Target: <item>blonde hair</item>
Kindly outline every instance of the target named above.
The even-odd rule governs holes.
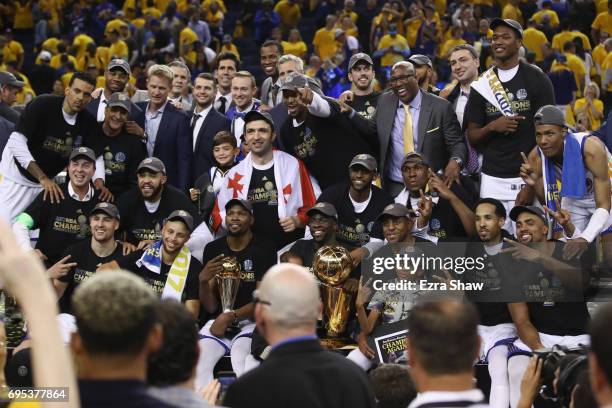
[[[171,87],[174,78],[174,74],[170,67],[166,65],[155,64],[150,67],[147,73],[147,77],[150,78],[154,76],[167,80]]]
[[[591,87],[595,89],[595,94],[594,98],[597,99],[599,99],[600,95],[600,91],[599,87],[596,82],[590,82],[589,84],[585,86],[583,93],[585,97],[589,88]]]
[[[239,71],[238,71],[234,74],[234,78],[248,78],[251,80],[252,86],[254,89],[256,86],[256,82],[255,78],[250,72],[243,70]]]

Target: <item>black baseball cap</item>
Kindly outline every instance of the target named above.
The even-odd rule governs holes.
[[[371,171],[377,170],[377,164],[376,159],[372,156],[368,154],[357,154],[352,160],[349,165],[349,169],[355,165],[360,165]]]
[[[515,20],[511,19],[507,19],[495,18],[491,21],[490,25],[490,29],[495,31],[495,28],[501,25],[504,25],[514,30],[522,40],[523,36],[523,29],[520,23]]]
[[[138,166],[137,171],[138,172],[143,169],[147,169],[156,172],[161,172],[166,174],[166,169],[164,163],[159,159],[155,157],[145,158]]]
[[[108,72],[114,68],[119,68],[129,75],[131,75],[131,69],[129,64],[126,60],[119,58],[115,58],[110,61],[108,66],[107,68]]]
[[[316,213],[320,213],[328,217],[334,218],[337,221],[338,217],[336,209],[332,204],[325,202],[318,202],[306,212],[306,216],[311,216]]]
[[[110,107],[118,106],[123,108],[124,109],[129,113],[127,114],[131,113],[131,103],[129,98],[126,94],[118,92],[114,92],[111,96],[107,102],[107,105]]]
[[[528,212],[537,216],[546,224],[548,223],[546,217],[541,207],[535,206],[515,206],[510,212],[510,217],[512,221],[516,222],[519,215],[525,212]]]
[[[297,73],[292,73],[287,75],[280,89],[281,91],[288,90],[295,91],[300,88],[304,88],[308,87],[308,82],[307,77],[301,74]]]
[[[12,73],[5,71],[0,71],[0,85],[7,85],[18,88],[22,88],[25,84],[24,82],[17,80],[17,78]]]
[[[252,121],[261,120],[263,120],[270,124],[272,131],[274,131],[275,125],[274,127],[274,122],[271,115],[267,112],[262,112],[254,110],[251,110],[244,116],[245,128],[246,131],[246,124]]]
[[[175,210],[170,214],[166,220],[166,222],[169,221],[174,221],[178,220],[183,222],[187,227],[190,232],[193,231],[194,223],[193,218],[189,212],[182,210]]]
[[[228,210],[231,206],[235,205],[239,205],[241,206],[252,214],[253,214],[253,208],[251,203],[247,200],[235,198],[234,199],[230,199],[225,205],[225,209]]]
[[[105,202],[100,202],[102,203],[98,203],[90,212],[89,215],[91,216],[97,213],[103,213],[118,220],[120,220],[120,215],[118,209],[114,204]]]
[[[373,61],[371,57],[368,54],[364,53],[357,53],[352,55],[349,61],[348,68],[350,72],[356,64],[363,61],[368,63],[369,65],[374,66]]]
[[[386,206],[381,214],[378,214],[377,221],[381,221],[383,219],[387,217],[399,217],[416,218],[417,216],[416,212],[412,209],[408,208],[404,205],[398,203],[394,203]]]
[[[431,167],[430,163],[429,162],[425,157],[425,156],[419,153],[415,152],[409,152],[403,159],[401,167],[403,168],[404,165],[408,163],[412,163],[424,165],[430,167]]]
[[[553,105],[545,105],[538,110],[534,116],[534,121],[535,125],[557,125],[562,127],[566,127],[565,120],[565,116],[563,112],[557,107]]]
[[[431,60],[428,56],[421,54],[414,54],[409,57],[408,61],[412,63],[417,66],[421,66],[426,65],[430,67],[430,68],[434,68]]]
[[[93,162],[95,163],[96,162],[96,158],[95,154],[93,150],[87,147],[79,147],[74,149],[73,149],[69,157],[69,160],[72,161],[78,158],[82,157],[88,159]]]

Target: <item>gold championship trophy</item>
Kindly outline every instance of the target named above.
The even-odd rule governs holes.
[[[348,279],[352,269],[352,260],[349,251],[343,247],[336,245],[322,246],[315,254],[312,263],[312,271],[320,282],[323,310],[324,334],[321,339],[321,344],[326,348],[340,348],[352,341],[343,337],[353,304],[353,295],[342,288],[342,284]]]
[[[232,256],[225,256],[222,260],[222,265],[223,271],[215,276],[220,301],[223,313],[233,311],[236,298],[241,281],[240,276],[240,265],[237,259]],[[226,335],[231,337],[239,332],[237,322],[233,322],[226,330]]]

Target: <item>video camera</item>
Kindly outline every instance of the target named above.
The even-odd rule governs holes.
[[[585,347],[579,347],[571,348],[559,345],[556,345],[551,348],[539,349],[533,352],[542,362],[541,376],[542,386],[540,390],[540,396],[546,400],[558,402],[558,406],[569,407],[571,399],[572,391],[575,385],[578,374],[587,366],[588,362],[587,351]],[[557,378],[556,391],[553,385],[555,378]],[[560,374],[556,377],[557,368]]]

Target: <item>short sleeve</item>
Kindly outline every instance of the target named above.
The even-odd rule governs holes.
[[[199,274],[202,269],[202,264],[193,257],[191,257],[186,286],[185,291],[186,296],[185,300],[199,300]]]
[[[43,116],[50,113],[44,111],[48,110],[45,103],[48,99],[46,98],[34,98],[26,107],[24,112],[14,131],[21,133],[29,140],[34,136],[38,127],[39,123],[44,123]]]
[[[483,97],[476,91],[472,89],[469,95],[465,110],[464,119],[464,124],[474,123],[480,126],[486,125],[486,117],[485,102]]]
[[[118,259],[117,262],[120,268],[123,269],[134,272],[137,269],[136,262],[141,257],[145,250],[138,250],[129,254]]]

